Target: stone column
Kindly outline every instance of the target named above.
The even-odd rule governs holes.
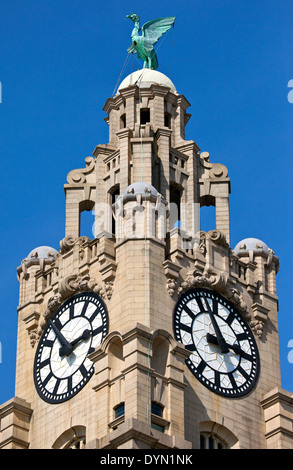
[[[1,437],[0,446],[1,449],[27,449],[29,446],[29,433],[30,421],[33,410],[31,408],[30,404],[24,400],[17,397],[15,397],[3,404],[0,408]]]

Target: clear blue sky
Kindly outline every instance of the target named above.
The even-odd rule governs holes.
[[[96,144],[108,143],[108,130],[103,107],[108,97],[112,95],[126,58],[133,24],[125,16],[133,11],[140,15],[142,23],[163,16],[176,16],[175,29],[167,34],[165,40],[157,45],[160,71],[171,77],[179,93],[184,94],[191,104],[192,117],[186,129],[186,138],[196,141],[202,151],[209,151],[212,161],[227,165],[231,181],[231,247],[246,237],[261,238],[280,257],[280,271],[277,278],[279,301],[279,325],[283,388],[293,392],[293,365],[288,360],[288,341],[293,338],[292,300],[292,241],[292,140],[293,106],[288,100],[288,81],[293,78],[293,34],[292,30],[293,4],[292,0],[182,0],[140,1],[138,10],[135,2],[84,0],[0,0],[0,79],[2,86],[2,102],[0,106],[1,204],[1,278],[0,339],[2,347],[2,361],[0,365],[0,404],[13,397],[17,325],[18,285],[16,269],[31,250],[40,245],[48,245],[59,249],[59,242],[64,236],[65,203],[63,185],[70,170],[84,167],[84,158],[92,154]],[[132,71],[130,61],[121,79]],[[137,70],[140,64],[134,59],[133,70]]]

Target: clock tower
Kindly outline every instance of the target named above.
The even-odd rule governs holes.
[[[241,449],[293,448],[293,397],[281,387],[278,333],[276,279],[279,265],[278,256],[262,241],[254,238],[244,239],[234,247],[230,247],[230,217],[229,212],[230,180],[227,168],[197,146],[194,140],[185,140],[185,128],[190,118],[188,101],[167,76],[156,70],[144,68],[126,76],[113,97],[107,99],[104,109],[109,130],[109,143],[98,145],[80,168],[69,172],[64,186],[66,208],[65,233],[60,236],[60,247],[37,247],[26,256],[17,269],[20,286],[15,397],[0,406],[0,448],[164,449],[234,448]],[[215,225],[208,233],[200,230],[200,210],[207,205],[215,205]],[[80,216],[83,211],[94,211],[94,234],[90,238],[80,231]]]

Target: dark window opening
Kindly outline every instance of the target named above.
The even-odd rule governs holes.
[[[141,109],[140,112],[140,124],[143,125],[150,122],[150,110],[148,109]]]
[[[170,188],[170,203],[171,207],[170,214],[170,229],[174,228],[175,227],[180,228],[180,222],[181,216],[180,211],[181,195],[182,193],[180,189],[176,187],[171,185]]]
[[[126,115],[125,113],[121,115],[120,118],[120,128],[123,129],[121,128],[126,128]]]
[[[162,417],[163,413],[163,406],[155,402],[152,402],[151,407],[151,413],[157,416]]]
[[[125,413],[125,404],[124,402],[118,405],[114,408],[115,414],[115,419],[120,417],[124,415]]]
[[[112,193],[112,208],[114,203],[115,205],[116,199],[119,195],[119,187],[117,187]],[[116,222],[114,216],[112,216],[112,234],[116,234]]]
[[[171,115],[169,113],[165,113],[164,118],[164,126],[170,128],[171,128]]]

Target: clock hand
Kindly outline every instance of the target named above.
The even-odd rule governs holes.
[[[216,320],[207,299],[205,299],[205,301],[210,318],[215,331],[218,343],[218,344],[220,347],[222,353],[226,353],[229,352],[229,347],[228,349],[227,344],[223,336]]]
[[[225,343],[228,349],[232,349],[236,354],[241,355],[243,354],[243,352],[238,344],[232,345],[226,342]],[[219,345],[219,343],[217,337],[209,333],[207,333],[206,338],[208,343]]]
[[[49,323],[54,331],[57,338],[61,344],[61,348],[59,350],[59,354],[61,357],[65,355],[68,356],[69,356],[73,349],[72,346],[66,339],[60,331],[56,326],[50,319],[49,322]]]
[[[81,340],[85,340],[88,339],[91,333],[91,331],[87,329],[85,329],[82,334],[82,335],[77,338],[70,343],[72,350],[74,349]]]

